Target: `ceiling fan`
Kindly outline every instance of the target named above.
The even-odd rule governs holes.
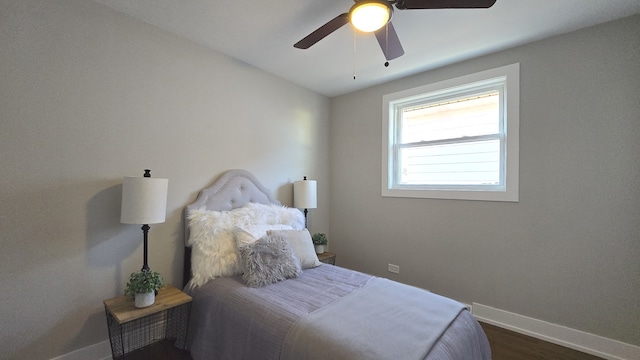
[[[356,2],[347,13],[340,14],[295,44],[294,48],[307,49],[328,35],[350,22],[357,29],[364,32],[373,32],[387,60],[395,59],[403,55],[404,51],[391,21],[394,6],[399,10],[434,9],[457,9],[490,8],[497,0],[355,0]]]

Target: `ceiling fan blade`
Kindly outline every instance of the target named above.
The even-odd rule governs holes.
[[[401,10],[408,9],[439,9],[470,8],[489,8],[495,4],[496,0],[398,0],[395,4],[396,8]]]
[[[301,40],[294,45],[295,48],[303,49],[307,49],[330,34],[335,31],[349,22],[349,13],[344,13],[339,15],[311,33]]]
[[[387,60],[392,60],[397,58],[403,55],[404,51],[392,23],[388,21],[387,25],[376,31],[375,34],[377,40]]]

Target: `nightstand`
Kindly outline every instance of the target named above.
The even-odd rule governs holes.
[[[321,262],[333,265],[335,265],[336,254],[328,252],[325,252],[321,254],[317,254],[318,258]]]
[[[188,352],[181,349],[185,346],[191,307],[191,297],[173,286],[168,285],[164,288],[159,290],[153,305],[145,308],[135,308],[132,296],[121,296],[110,299],[104,300],[105,309],[113,359],[151,359],[158,352],[168,352],[175,353],[175,358],[190,359]]]

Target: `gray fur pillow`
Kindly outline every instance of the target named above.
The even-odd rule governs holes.
[[[291,247],[287,241],[281,236],[271,235],[267,235],[252,243],[239,247],[241,257],[241,261],[244,269],[243,278],[244,283],[250,287],[260,287],[278,282],[283,280],[297,277],[301,271],[301,266],[300,262],[294,255]]]

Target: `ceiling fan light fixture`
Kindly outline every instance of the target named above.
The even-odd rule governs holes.
[[[392,13],[392,9],[388,2],[384,1],[366,0],[364,1],[359,1],[349,10],[350,21],[356,29],[365,32],[373,32],[383,27],[389,22]]]

